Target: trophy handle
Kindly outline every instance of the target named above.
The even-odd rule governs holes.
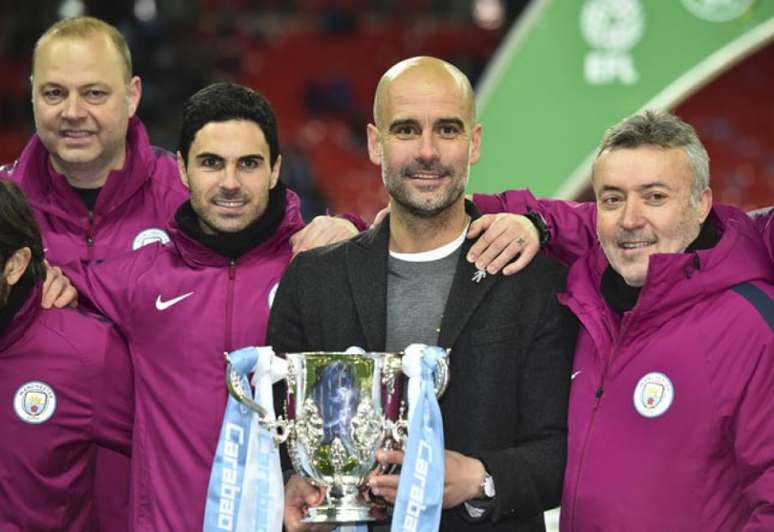
[[[228,392],[234,399],[252,411],[257,414],[260,426],[270,432],[275,443],[280,444],[284,443],[287,439],[289,435],[289,422],[280,417],[275,420],[271,420],[266,409],[252,399],[250,393],[244,390],[240,376],[227,358],[227,376],[226,381]]]
[[[446,391],[449,381],[449,373],[448,356],[446,357],[439,357],[434,375],[434,386],[437,398],[441,398]],[[450,349],[447,349],[447,356],[450,351]]]

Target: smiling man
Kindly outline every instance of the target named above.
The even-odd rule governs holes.
[[[146,246],[131,255],[94,265],[72,279],[128,339],[134,366],[136,401],[132,486],[132,529],[145,531],[202,529],[210,470],[217,445],[226,401],[224,353],[246,345],[262,345],[276,285],[292,257],[291,236],[303,226],[297,196],[279,181],[281,161],[276,120],[272,109],[265,97],[243,86],[220,82],[198,91],[185,103],[177,159],[180,174],[191,195],[165,229],[172,241],[166,246]]]
[[[543,256],[514,277],[486,276],[464,259],[471,244],[464,239],[469,224],[479,213],[463,196],[471,165],[479,160],[482,128],[475,120],[473,91],[467,78],[456,67],[433,57],[416,57],[400,62],[385,73],[377,87],[374,104],[374,123],[367,126],[369,154],[373,164],[381,165],[383,181],[392,201],[391,214],[372,230],[346,242],[297,256],[283,278],[270,318],[268,341],[279,352],[342,350],[355,344],[369,351],[403,351],[410,343],[436,344],[450,349],[450,384],[440,403],[445,435],[445,479],[441,530],[479,530],[544,531],[543,511],[558,503],[564,466],[566,402],[576,324],[553,296],[564,284],[563,268]],[[303,509],[319,500],[318,490],[294,475],[286,487],[285,527],[292,532],[303,528]],[[394,502],[399,476],[385,475],[371,480],[372,492]],[[384,452],[382,462],[402,463],[402,452]]]
[[[568,461],[562,500],[561,527],[562,531],[624,530],[633,532],[659,530],[704,531],[774,530],[774,402],[771,395],[774,388],[774,271],[761,238],[767,228],[735,208],[712,204],[708,155],[692,127],[669,113],[647,112],[627,118],[607,131],[593,165],[592,182],[597,204],[574,204],[552,200],[537,200],[524,191],[511,191],[500,197],[511,211],[524,212],[530,208],[544,216],[552,235],[546,251],[573,264],[568,277],[568,291],[559,298],[578,316],[582,325],[575,356],[569,413]],[[498,198],[477,196],[475,201],[489,211],[498,204]]]
[[[125,39],[113,26],[92,17],[74,17],[57,22],[40,37],[35,47],[31,80],[36,132],[17,161],[0,170],[0,176],[16,181],[26,193],[40,225],[48,260],[59,265],[76,259],[88,263],[128,252],[150,242],[169,240],[163,229],[169,217],[186,197],[186,191],[180,183],[173,154],[150,145],[145,128],[135,115],[141,99],[142,85],[140,78],[133,74],[131,55]]]

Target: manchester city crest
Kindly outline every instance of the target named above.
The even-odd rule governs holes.
[[[19,418],[26,423],[35,424],[39,424],[44,422],[51,418],[56,408],[56,396],[52,388],[48,385],[40,381],[31,381],[22,385],[17,391],[14,398],[14,409]]]
[[[132,246],[132,250],[135,251],[143,246],[157,242],[159,242],[163,245],[167,244],[170,240],[168,234],[163,230],[159,228],[148,228],[137,234],[133,240]]]
[[[670,407],[674,398],[674,388],[672,382],[665,374],[658,372],[651,372],[642,377],[638,382],[635,388],[633,400],[635,408],[640,415],[649,418],[658,417],[667,411]]]

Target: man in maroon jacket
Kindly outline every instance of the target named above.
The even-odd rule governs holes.
[[[0,395],[3,399],[0,420],[5,435],[0,442],[0,461],[4,470],[0,477],[0,530],[98,530],[94,504],[94,481],[95,443],[128,454],[131,439],[132,397],[131,366],[125,344],[109,324],[72,309],[42,310],[39,305],[43,273],[43,249],[37,225],[21,191],[14,183],[0,181],[0,376]]]

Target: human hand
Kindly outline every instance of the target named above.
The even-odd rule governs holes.
[[[481,485],[486,475],[486,470],[483,464],[477,459],[469,457],[455,451],[445,450],[445,471],[443,505],[445,509],[452,508],[479,496]]]
[[[371,476],[368,482],[369,489],[373,495],[381,497],[390,504],[394,506],[397,493],[400,474],[382,474],[376,473]],[[379,449],[376,455],[378,463],[383,467],[388,467],[391,465],[402,465],[404,456],[403,451],[397,450]]]
[[[328,532],[334,529],[335,525],[328,525],[304,523],[301,521],[306,515],[309,507],[314,506],[322,502],[324,495],[323,491],[298,475],[294,473],[288,481],[285,487],[285,502],[283,520],[285,530],[289,532]]]
[[[350,221],[340,218],[328,216],[317,216],[307,225],[296,233],[289,239],[294,256],[303,251],[306,251],[311,249],[351,238],[359,233],[358,229]]]
[[[43,309],[58,308],[62,308],[69,305],[76,306],[78,293],[59,267],[50,265],[47,261],[44,261],[45,273],[45,277],[42,289],[42,298],[41,305]]]
[[[469,228],[467,238],[472,239],[479,237],[467,255],[468,262],[474,263],[479,270],[486,269],[488,274],[495,274],[502,269],[503,275],[511,275],[523,269],[534,257],[540,249],[539,240],[539,232],[532,222],[524,216],[508,213],[500,213],[493,215],[485,215],[473,221]]]
[[[379,224],[390,212],[391,206],[389,202],[386,206],[377,213],[371,226],[373,227]]]

